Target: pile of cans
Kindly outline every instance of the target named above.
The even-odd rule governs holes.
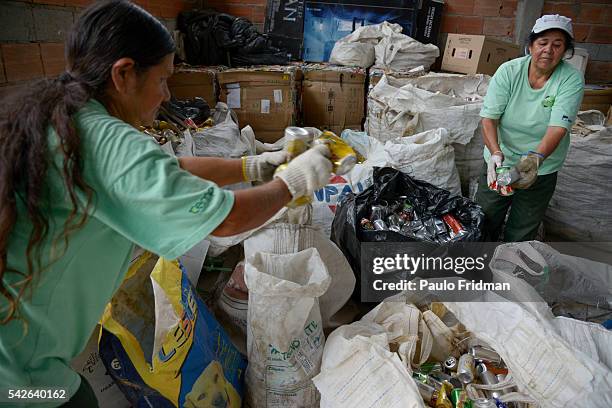
[[[400,196],[398,199],[391,202],[383,201],[371,206],[371,211],[369,217],[361,219],[360,225],[363,230],[392,231],[403,235],[415,240],[431,242],[443,244],[448,242],[460,240],[468,232],[457,218],[449,213],[439,216],[419,217],[413,205],[406,196]]]
[[[494,385],[504,380],[507,375],[508,371],[498,353],[482,346],[473,346],[458,359],[450,355],[444,362],[430,363],[423,364],[419,370],[413,372],[413,377],[417,384],[420,393],[426,405],[436,408],[523,408],[514,403],[502,403],[499,398],[503,395],[516,390],[509,388],[498,391],[485,391],[477,390],[479,398],[469,399],[466,389],[467,385],[474,384]]]

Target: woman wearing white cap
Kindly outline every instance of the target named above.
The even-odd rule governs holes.
[[[573,34],[570,18],[558,15],[545,15],[537,20],[528,39],[528,55],[507,62],[499,67],[492,79],[480,113],[485,145],[484,154],[486,169],[480,177],[476,201],[482,206],[486,216],[485,230],[490,240],[498,240],[508,208],[510,212],[502,240],[508,242],[534,239],[539,225],[555,189],[558,170],[562,167],[569,147],[569,131],[574,121],[583,96],[584,82],[583,75],[563,59],[567,51],[573,52]],[[489,185],[496,179],[496,169],[502,165],[506,166],[516,166],[521,178],[513,184],[515,195],[503,196],[489,189]]]

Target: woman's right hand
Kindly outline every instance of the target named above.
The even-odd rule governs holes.
[[[289,162],[288,167],[274,176],[281,178],[287,186],[293,198],[312,195],[314,191],[318,190],[327,184],[331,175],[332,167],[331,161],[329,160],[330,154],[329,148],[323,144],[316,145]]]
[[[487,185],[490,186],[497,179],[497,175],[496,171],[497,167],[501,166],[503,162],[504,158],[503,153],[498,150],[492,154],[489,160],[487,167]]]

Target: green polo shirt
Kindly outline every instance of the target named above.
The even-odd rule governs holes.
[[[507,62],[501,65],[491,80],[480,115],[485,118],[498,119],[498,141],[505,158],[503,165],[514,166],[519,160],[521,155],[531,150],[535,150],[544,136],[549,126],[557,126],[570,130],[575,120],[584,92],[584,80],[582,74],[567,62],[561,61],[542,89],[531,89],[528,79],[528,72],[531,56],[525,56]],[[543,162],[538,171],[539,175],[554,173],[561,168],[566,157],[570,142],[569,131],[551,155]],[[485,146],[484,151],[485,161],[489,161],[490,153]]]
[[[74,117],[82,147],[84,180],[95,190],[93,204],[87,222],[69,237],[66,247],[61,240],[54,244],[53,239],[61,230],[72,209],[61,170],[62,157],[53,146],[59,145],[54,131],[49,130],[49,139],[54,153],[47,176],[48,193],[45,197],[48,201],[42,210],[49,218],[49,235],[40,250],[42,265],[47,265],[51,258],[58,259],[41,271],[35,273],[30,292],[19,304],[23,321],[14,320],[0,327],[0,389],[31,387],[50,389],[64,388],[72,396],[80,386],[80,376],[69,368],[69,362],[83,350],[108,301],[121,283],[128,266],[134,243],[166,258],[173,259],[183,254],[213,231],[228,215],[233,205],[234,193],[219,188],[216,184],[196,177],[181,169],[177,159],[167,154],[151,139],[124,122],[108,114],[103,105],[92,99]],[[32,225],[27,218],[23,202],[17,197],[18,213],[17,222],[10,236],[8,246],[8,269],[27,271],[26,250]],[[19,274],[9,272],[3,277],[3,281],[14,283],[20,280]],[[6,307],[7,301],[0,297],[0,308]],[[36,406],[58,406],[60,401]],[[78,193],[78,200],[85,202],[84,194]]]

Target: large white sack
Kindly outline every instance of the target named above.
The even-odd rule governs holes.
[[[342,326],[331,333],[326,343],[320,374],[313,380],[321,393],[321,407],[367,406],[384,408],[389,407],[425,407],[415,383],[411,378],[412,366],[419,366],[430,358],[442,360],[454,353],[458,358],[457,347],[467,336],[463,327],[453,318],[450,325],[444,320],[449,314],[439,307],[437,312],[445,315],[439,316],[429,309],[422,312],[414,305],[403,302],[382,302],[360,320],[349,325]],[[390,348],[398,351],[389,354]]]
[[[374,46],[385,36],[401,32],[402,28],[399,24],[393,24],[386,22],[378,24],[359,27],[353,32],[337,41],[334,46],[331,53],[329,62],[333,64],[349,66],[357,66],[367,68],[373,65],[375,60],[375,55]]]
[[[612,174],[612,126],[584,137],[572,134],[569,151],[563,167],[558,172],[556,188],[545,215],[544,220],[546,233],[554,237],[558,237],[563,240],[582,241],[595,241],[608,242],[612,240],[612,212],[609,207],[612,202],[612,190],[610,186],[610,178]]]
[[[375,67],[388,70],[397,71],[407,70],[421,66],[428,70],[435,60],[440,54],[438,47],[433,44],[424,44],[406,35],[398,33],[391,34],[393,35],[383,37],[375,47]]]
[[[314,226],[296,224],[276,223],[261,229],[244,242],[244,250],[246,260],[258,253],[285,254],[293,254],[311,248],[316,249],[329,274],[331,282],[328,289],[319,299],[323,326],[330,327],[332,318],[346,303],[349,299],[355,286],[355,277],[349,264],[339,248],[326,236]]]
[[[366,130],[370,136],[383,141],[441,127],[448,129],[450,140],[456,150],[455,155],[456,163],[464,193],[468,190],[469,180],[479,175],[483,162],[482,152],[483,146],[479,113],[482,106],[482,100],[487,90],[490,77],[483,75],[429,74],[415,78],[396,78],[384,76],[368,95],[368,115],[366,125]]]
[[[340,40],[335,43],[330,56],[329,62],[332,64],[347,66],[355,66],[364,68],[368,68],[374,64],[375,58],[374,45],[369,43],[353,42],[343,42]]]
[[[500,245],[496,250],[490,264],[494,282],[510,282],[511,292],[487,293],[480,300],[489,300],[486,304],[478,301],[462,302],[444,302],[444,304],[468,330],[494,348],[506,363],[520,391],[535,400],[544,408],[582,406],[601,408],[612,406],[612,332],[597,324],[582,322],[562,317],[554,317],[548,305],[538,293],[559,288],[564,296],[573,297],[596,285],[608,285],[598,290],[607,292],[607,306],[611,303],[612,266],[599,264],[582,258],[561,255],[545,244],[533,241]],[[567,268],[565,277],[571,277],[573,284],[580,282],[576,288],[571,288],[566,284],[542,278],[538,291],[520,276],[529,279],[548,266],[550,276],[560,272],[561,265]],[[529,302],[517,302],[512,299],[529,299]],[[533,256],[534,249],[540,256]]]
[[[253,407],[319,407],[319,396],[311,378],[319,373],[324,343],[324,337],[318,298],[326,292],[331,280],[327,270],[316,249],[310,248],[297,253],[282,255],[259,252],[247,259],[245,270],[245,281],[249,290],[249,303],[247,323],[247,346],[249,363],[246,374],[248,404]]]
[[[247,133],[241,133],[235,113],[223,102],[218,102],[213,113],[213,126],[196,132],[192,135],[196,156],[205,157],[215,157],[236,158],[255,153],[254,141],[247,137]]]
[[[388,158],[390,166],[407,174],[413,178],[427,182],[449,191],[454,195],[461,195],[461,190],[458,173],[455,166],[454,151],[449,142],[449,132],[443,128],[430,130],[410,136],[395,139],[386,143],[384,148]]]

